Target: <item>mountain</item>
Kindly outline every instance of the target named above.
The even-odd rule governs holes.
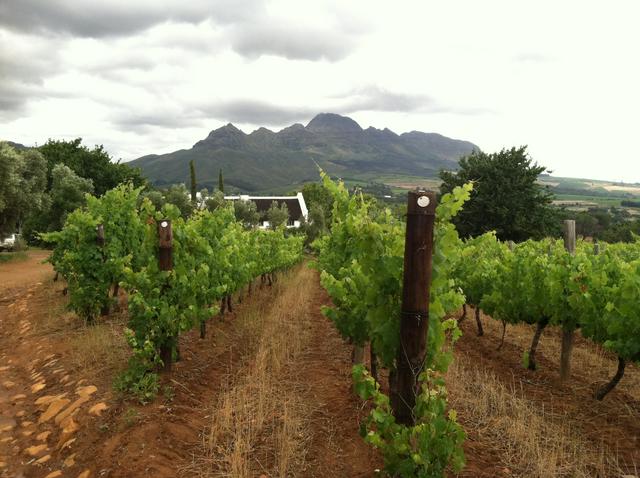
[[[15,149],[20,150],[25,150],[29,149],[28,147],[22,144],[10,141],[5,141],[7,144]]]
[[[252,192],[266,191],[318,180],[317,164],[331,175],[354,179],[373,178],[384,175],[399,175],[425,177],[435,177],[440,169],[455,169],[459,158],[477,148],[474,144],[433,133],[412,132],[399,135],[386,128],[382,130],[371,127],[364,129],[353,119],[330,113],[322,113],[313,118],[306,126],[295,124],[276,132],[263,127],[247,134],[230,123],[209,133],[207,137],[195,143],[192,148],[161,155],[148,155],[129,162],[131,166],[140,167],[145,175],[158,186],[189,181],[189,162],[194,159],[199,187],[212,187],[217,185],[219,169],[223,170],[225,185],[238,190]]]

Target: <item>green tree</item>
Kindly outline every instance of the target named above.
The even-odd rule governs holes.
[[[176,184],[178,185],[173,185],[165,192],[164,196],[166,203],[172,204],[179,209],[182,217],[186,219],[190,216],[193,210],[193,205],[190,200],[190,194],[185,185],[183,184]]]
[[[92,180],[81,177],[76,174],[68,167],[63,164],[56,164],[53,169],[52,174],[52,183],[50,195],[50,205],[47,211],[43,212],[50,218],[49,227],[48,231],[55,231],[61,229],[66,219],[67,215],[76,209],[86,204],[85,194],[93,192]]]
[[[124,182],[131,182],[135,187],[146,185],[146,181],[143,177],[139,168],[133,168],[119,162],[114,162],[102,145],[96,146],[92,149],[82,145],[82,139],[78,138],[70,141],[58,141],[50,140],[37,149],[46,157],[48,174],[48,188],[51,188],[53,179],[52,174],[55,164],[63,164],[67,166],[77,175],[91,180],[93,184],[95,194],[99,196],[111,189]]]
[[[324,223],[330,225],[331,221],[334,199],[330,192],[325,188],[324,188],[320,182],[315,182],[313,183],[307,183],[303,185],[302,192],[308,210],[311,211],[314,205],[320,206],[324,215]]]
[[[542,238],[555,228],[556,214],[551,205],[553,195],[549,190],[537,182],[538,176],[547,169],[533,162],[528,154],[526,145],[518,148],[504,149],[497,153],[488,154],[481,151],[475,151],[459,161],[460,169],[456,172],[440,171],[442,182],[440,189],[441,194],[450,193],[454,188],[470,181],[474,181],[474,189],[464,209],[453,221],[462,237],[476,236],[495,229],[498,238],[502,240],[522,241],[531,238]]]
[[[194,205],[196,204],[197,200],[197,187],[195,167],[194,160],[189,161],[190,171],[190,177],[191,185],[190,183],[191,189],[191,200]]]
[[[161,191],[155,190],[150,190],[140,194],[139,199],[140,204],[144,198],[147,198],[153,205],[156,210],[161,210],[166,202],[164,197]]]
[[[204,202],[205,208],[210,211],[214,211],[225,205],[224,193],[220,191],[215,191],[211,196],[207,197]]]
[[[39,152],[33,150],[17,151],[6,143],[0,141],[0,238],[22,229],[23,223],[30,215],[42,209],[46,202],[46,196],[44,192],[46,183],[46,161]]]
[[[236,200],[234,203],[234,212],[236,220],[242,224],[246,229],[250,229],[254,227],[259,223],[260,217],[256,203],[253,201]]]
[[[199,199],[197,194],[196,196],[196,207],[200,209],[205,208],[206,206],[206,202],[210,196],[209,192],[207,188],[204,188],[199,191]]]
[[[279,206],[277,201],[272,201],[270,208],[266,211],[266,217],[269,222],[269,227],[272,229],[276,229],[281,226],[286,224],[289,217],[289,213],[287,205],[283,202],[281,206]]]
[[[307,245],[312,243],[317,238],[327,233],[328,229],[326,223],[326,216],[322,207],[318,202],[311,205],[309,211],[308,220],[303,223],[302,228],[306,236],[305,242]]]
[[[224,185],[222,169],[220,169],[219,172],[219,179],[218,177],[219,183],[219,191],[223,193],[224,193]]]

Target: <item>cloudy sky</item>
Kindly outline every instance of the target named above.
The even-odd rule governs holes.
[[[189,147],[210,131],[231,121],[247,133],[263,125],[275,130],[296,122],[307,123],[317,112],[335,112],[351,116],[363,126],[388,127],[399,133],[414,130],[434,132],[473,142],[488,152],[526,143],[534,159],[557,175],[640,182],[639,122],[640,104],[640,4],[637,0],[595,1],[399,1],[137,0],[0,0],[0,137],[30,145],[48,140],[82,137],[88,145],[103,144],[114,157],[126,161],[148,153],[161,153]]]

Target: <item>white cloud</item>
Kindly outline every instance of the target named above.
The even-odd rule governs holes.
[[[640,107],[640,66],[636,51],[640,35],[635,23],[640,7],[632,0],[607,3],[570,1],[510,2],[505,0],[436,2],[428,1],[375,2],[361,0],[309,2],[281,0],[135,2],[50,0],[35,7],[36,0],[7,0],[0,5],[0,137],[26,143],[43,142],[49,137],[84,137],[89,144],[101,143],[116,156],[126,159],[188,147],[212,130],[232,120],[247,132],[263,125],[275,128],[309,120],[315,112],[332,111],[350,115],[363,126],[388,127],[397,132],[423,130],[471,141],[488,151],[527,143],[534,159],[561,175],[640,181],[640,164],[635,145],[636,114]]]

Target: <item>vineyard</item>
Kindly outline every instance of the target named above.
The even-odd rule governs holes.
[[[371,213],[363,196],[349,196],[341,185],[335,185],[325,177],[325,185],[335,196],[333,232],[318,243],[321,280],[336,306],[324,310],[345,338],[354,345],[354,361],[361,361],[360,352],[367,343],[370,351],[370,373],[362,366],[355,366],[353,373],[356,390],[361,398],[371,401],[372,409],[362,429],[364,439],[383,453],[386,471],[393,476],[442,476],[446,468],[460,470],[464,464],[462,448],[464,433],[456,421],[456,412],[447,406],[447,395],[443,378],[452,359],[452,348],[461,334],[457,324],[466,318],[467,304],[474,307],[479,336],[483,335],[481,310],[502,323],[502,335],[498,350],[503,347],[507,324],[527,323],[536,327],[529,350],[522,354],[523,367],[536,371],[536,351],[545,326],[556,325],[562,332],[560,380],[565,383],[571,375],[571,354],[576,330],[615,356],[619,364],[612,379],[592,393],[596,400],[602,400],[622,379],[626,364],[640,362],[640,324],[635,307],[640,297],[640,248],[637,243],[609,245],[580,242],[576,247],[574,221],[566,221],[565,241],[527,241],[517,245],[500,243],[492,233],[462,242],[449,221],[469,197],[471,184],[443,196],[436,212],[433,259],[426,350],[411,370],[414,380],[412,397],[398,399],[400,369],[408,348],[403,338],[400,299],[407,297],[402,282],[402,260],[406,271],[410,239],[407,221],[405,250],[405,226],[386,212]],[[378,365],[389,370],[386,397],[378,381]],[[457,322],[450,315],[463,306],[463,314]]]
[[[562,331],[562,350],[560,368],[561,380],[566,381],[570,376],[571,354],[575,331],[580,329],[583,336],[602,346],[617,357],[618,365],[616,373],[606,385],[594,391],[594,397],[600,401],[613,389],[622,378],[627,363],[640,362],[640,323],[635,309],[640,295],[639,270],[640,244],[592,244],[581,241],[576,245],[570,220],[567,225],[569,229],[566,242],[548,240],[539,242],[529,241],[517,245],[499,243],[492,233],[468,241],[462,245],[454,277],[465,293],[467,303],[475,308],[479,336],[483,333],[479,315],[481,310],[502,323],[504,336],[508,324],[527,323],[536,328],[529,350],[523,354],[524,367],[536,371],[536,350],[543,330],[549,325],[557,325]]]
[[[283,230],[275,231],[246,230],[236,222],[231,207],[222,207],[213,212],[201,211],[187,220],[182,219],[176,207],[168,205],[158,212],[147,198],[138,205],[141,190],[125,185],[110,191],[100,198],[90,198],[86,208],[72,213],[68,218],[62,231],[45,235],[45,239],[56,244],[51,260],[56,271],[66,280],[70,308],[87,322],[95,321],[100,314],[106,315],[122,287],[128,296],[129,323],[126,332],[127,340],[133,351],[127,371],[119,378],[115,388],[132,393],[143,402],[152,399],[158,392],[158,377],[155,371],[160,365],[167,372],[179,354],[178,341],[180,334],[197,327],[204,339],[207,321],[226,308],[232,309],[231,296],[260,277],[272,283],[274,274],[291,266],[302,258],[302,237],[285,237]]]
[[[304,237],[283,231],[245,228],[229,206],[197,211],[186,219],[170,204],[158,210],[134,187],[123,184],[68,215],[63,230],[42,236],[56,246],[48,260],[54,269],[59,290],[52,297],[50,277],[13,296],[8,288],[0,304],[10,321],[15,314],[20,339],[3,331],[3,357],[16,368],[21,355],[10,351],[35,349],[33,363],[24,365],[34,383],[11,397],[0,392],[3,413],[0,446],[14,446],[12,465],[27,477],[88,476],[323,476],[469,477],[476,476],[634,476],[638,475],[640,323],[633,311],[640,295],[640,245],[577,242],[569,220],[564,241],[500,242],[493,233],[462,240],[451,221],[471,197],[470,183],[438,199],[427,193],[410,193],[406,219],[398,217],[323,175],[323,184],[334,203],[330,230],[311,245],[315,256],[304,264]],[[45,304],[63,304],[72,314],[46,312],[49,319],[29,319],[29,297]],[[90,377],[99,387],[67,378],[91,369],[99,371]],[[73,334],[75,347],[99,358],[82,361],[64,336]],[[8,470],[9,454],[0,447],[0,476]],[[6,390],[19,388],[21,376],[2,382]],[[42,444],[27,446],[28,440],[43,436]],[[73,388],[81,398],[71,403],[68,396]],[[47,367],[60,375],[47,379]],[[90,398],[99,388],[102,401]],[[603,374],[615,362],[615,374]],[[34,396],[32,409],[23,403]]]

